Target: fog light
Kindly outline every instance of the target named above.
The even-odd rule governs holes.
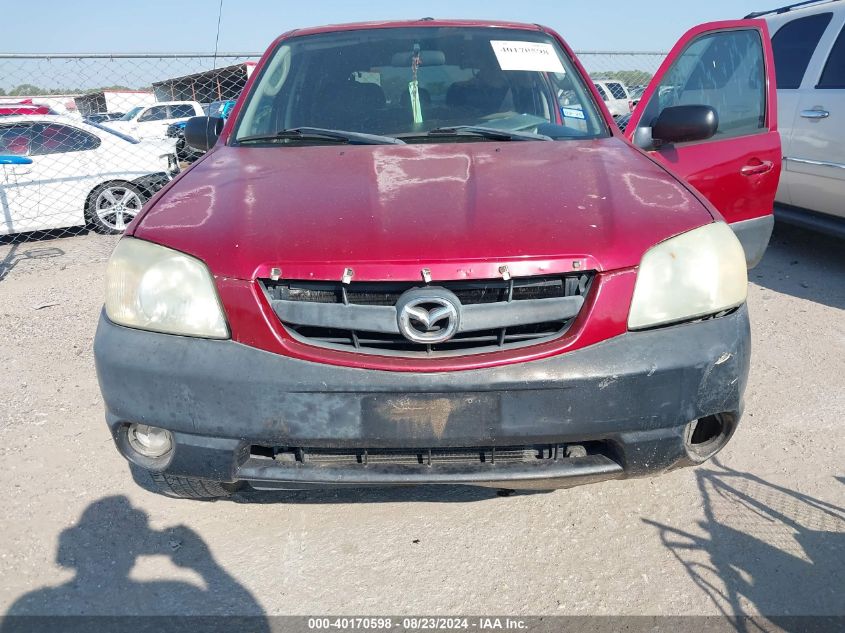
[[[127,433],[127,438],[130,446],[141,455],[151,458],[157,458],[166,454],[172,449],[173,443],[171,433],[167,430],[143,424],[132,423],[129,427]]]

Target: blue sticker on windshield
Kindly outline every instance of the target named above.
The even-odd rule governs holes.
[[[573,108],[565,107],[561,107],[561,112],[563,117],[568,118],[573,118],[583,120],[586,118],[584,113],[582,110]]]

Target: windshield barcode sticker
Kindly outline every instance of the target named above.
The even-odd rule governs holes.
[[[563,117],[569,118],[573,118],[583,120],[585,119],[585,115],[583,111],[578,109],[565,107],[561,107],[561,112]]]
[[[545,43],[491,40],[491,44],[501,69],[505,71],[528,71],[561,73],[565,72],[561,61],[553,45]]]

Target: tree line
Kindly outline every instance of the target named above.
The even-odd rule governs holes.
[[[7,91],[0,87],[0,97],[23,96],[32,96],[37,95],[41,96],[56,95],[74,95],[94,93],[102,91],[148,90],[152,90],[150,87],[132,88],[122,85],[117,85],[105,86],[97,88],[56,88],[54,89],[44,88],[31,84],[21,84],[12,88]]]

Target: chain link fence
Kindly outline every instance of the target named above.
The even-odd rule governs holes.
[[[191,116],[210,114],[225,117],[257,64],[259,53],[193,54],[159,53],[75,55],[37,54],[0,54],[0,280],[17,264],[43,262],[58,252],[68,259],[61,241],[47,248],[20,249],[19,244],[85,234],[119,234],[154,193],[200,155],[184,143],[184,122]],[[615,118],[627,114],[662,61],[665,53],[586,51],[578,54]],[[105,259],[114,239],[85,240],[86,248],[76,249],[78,258]]]

